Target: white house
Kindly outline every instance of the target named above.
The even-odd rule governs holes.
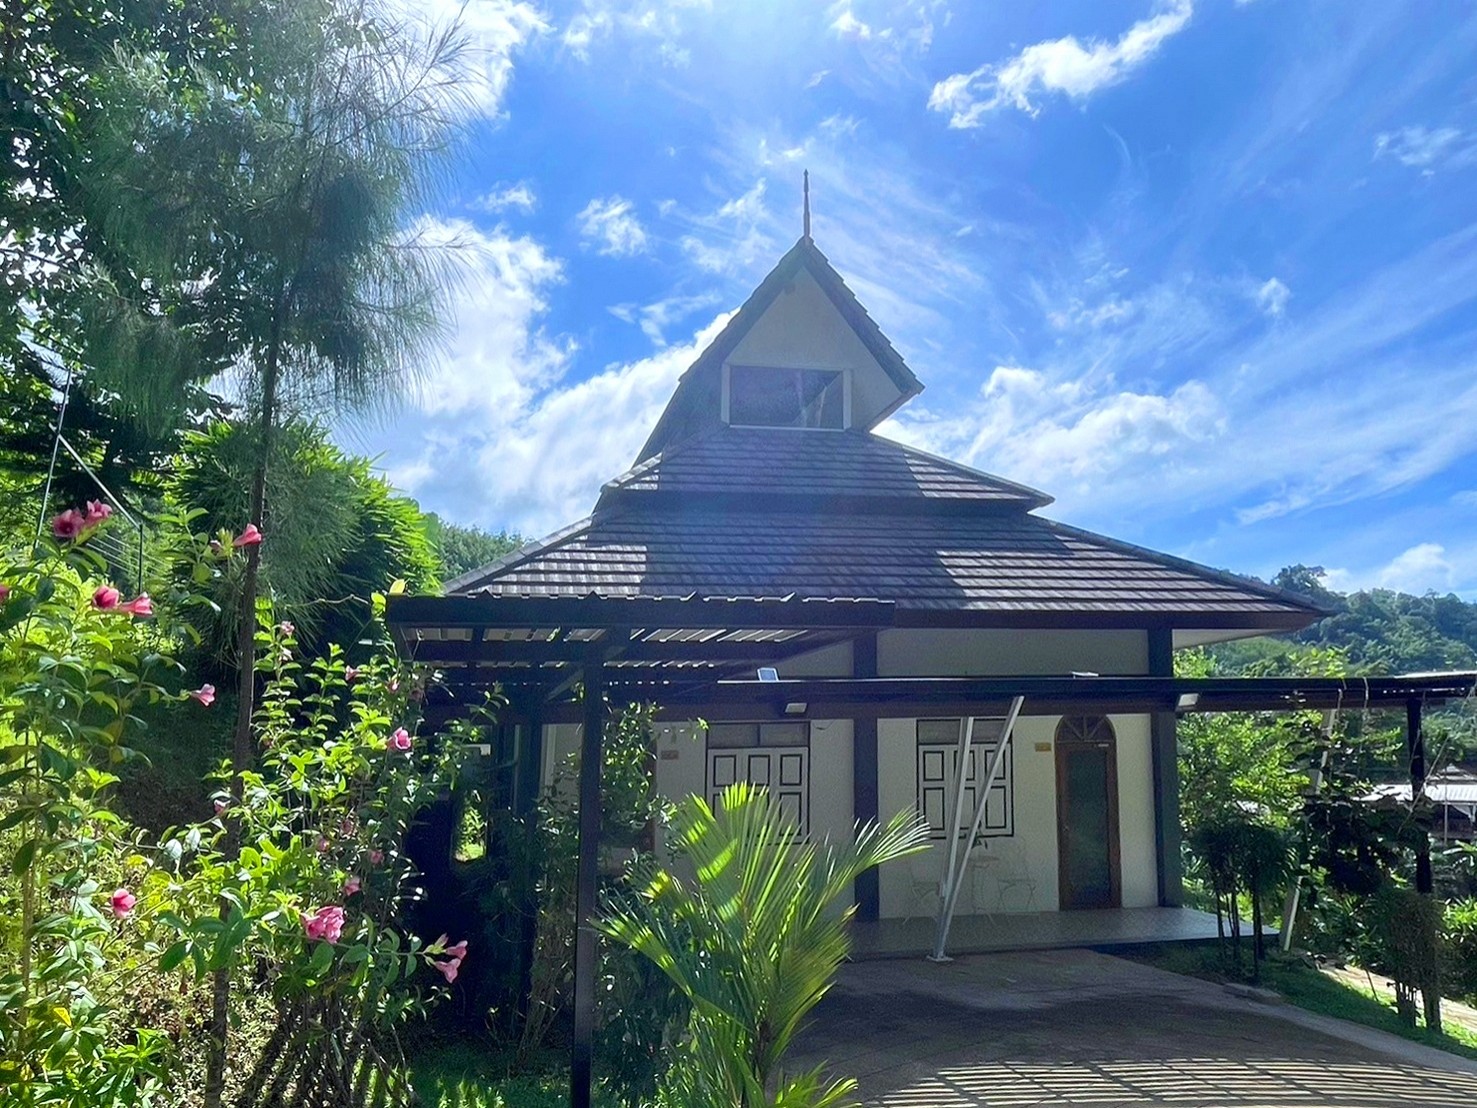
[[[603,642],[607,679],[625,695],[652,697],[666,709],[656,755],[656,781],[668,795],[713,794],[736,779],[768,785],[810,835],[849,836],[854,822],[916,807],[933,828],[935,858],[892,867],[857,887],[860,919],[932,915],[951,836],[980,845],[957,881],[959,914],[1179,905],[1179,834],[1173,712],[1084,714],[1067,704],[1024,703],[1007,748],[995,759],[1012,697],[889,715],[885,703],[848,711],[802,702],[705,700],[704,688],[772,666],[779,678],[1168,676],[1173,648],[1305,626],[1321,614],[1306,600],[1271,587],[1049,520],[1049,495],[882,438],[873,429],[924,387],[807,235],[795,244],[683,377],[631,469],[607,483],[589,517],[448,584],[447,591],[489,615],[418,621],[402,606],[402,632],[412,653],[504,683],[521,726],[526,792],[580,742],[580,709],[554,703],[574,686],[582,651]],[[962,720],[973,720],[961,806],[958,802]],[[562,617],[580,605],[604,605],[600,620]],[[988,800],[972,835],[978,788],[989,778]],[[731,616],[741,609],[793,613],[776,619]],[[712,615],[674,618],[697,605]]]

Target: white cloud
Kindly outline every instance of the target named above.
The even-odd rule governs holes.
[[[537,198],[528,182],[519,182],[515,184],[500,186],[473,201],[469,206],[474,209],[496,214],[511,209],[517,209],[525,213],[532,212],[537,203]]]
[[[693,263],[706,272],[730,276],[747,272],[765,260],[772,262],[778,258],[779,241],[768,229],[774,225],[774,217],[766,203],[767,178],[760,177],[745,192],[722,202],[712,214],[684,216],[692,231],[680,238],[680,246]]]
[[[1452,127],[1429,128],[1422,126],[1407,126],[1396,131],[1380,133],[1375,139],[1374,156],[1376,160],[1389,157],[1408,167],[1420,169],[1424,175],[1431,176],[1440,168],[1456,168],[1477,162],[1477,139],[1466,137],[1459,129]]]
[[[477,114],[489,117],[498,116],[513,70],[513,54],[534,37],[549,31],[549,26],[538,6],[520,0],[389,0],[388,8],[412,27],[419,27],[430,33],[456,23],[466,43],[464,62],[467,81],[464,91],[470,109]]]
[[[1061,93],[1079,100],[1121,80],[1152,57],[1164,42],[1189,24],[1192,12],[1192,0],[1170,0],[1163,10],[1132,25],[1115,43],[1091,40],[1084,45],[1074,35],[1032,45],[1001,64],[983,66],[971,72],[952,75],[934,85],[928,103],[929,109],[948,114],[950,128],[977,128],[986,113],[1007,105],[1035,115],[1037,109],[1031,98],[1047,93]]]
[[[1454,571],[1443,546],[1436,543],[1429,542],[1416,545],[1402,552],[1379,572],[1379,581],[1385,587],[1410,592],[1422,593],[1428,590],[1450,587]]]
[[[572,343],[547,337],[538,324],[547,307],[546,293],[563,281],[563,266],[530,237],[482,231],[465,221],[425,218],[417,228],[429,242],[454,243],[465,265],[464,279],[456,295],[454,334],[443,356],[419,384],[412,401],[427,414],[453,414],[477,405],[494,410],[519,405],[560,378],[573,350]]]
[[[616,318],[637,325],[656,347],[663,348],[669,344],[666,335],[667,329],[683,321],[699,310],[715,306],[720,298],[715,292],[691,296],[674,296],[645,305],[627,304],[614,305],[608,309]]]
[[[1143,472],[1174,463],[1174,457],[1186,444],[1219,439],[1226,427],[1220,402],[1204,383],[1192,379],[1165,395],[1097,387],[1081,379],[1054,380],[1041,371],[1018,366],[998,366],[973,401],[945,418],[904,411],[889,427],[893,434],[930,450],[1040,487],[1055,494],[1085,494],[1102,482],[1115,483],[1125,471]]]
[[[1260,309],[1268,315],[1275,318],[1282,316],[1292,294],[1287,285],[1274,276],[1256,288],[1254,299]]]
[[[684,69],[691,61],[690,50],[682,44],[692,13],[711,13],[712,0],[584,0],[584,9],[569,18],[561,35],[561,42],[571,54],[582,62],[589,62],[593,46],[619,36],[629,43],[647,46],[656,43],[656,55],[663,65]]]
[[[839,36],[866,41],[873,37],[873,30],[871,26],[857,17],[853,10],[851,0],[840,0],[833,4],[828,12],[832,19],[830,29]]]
[[[1373,588],[1382,588],[1419,595],[1432,591],[1444,593],[1453,589],[1458,573],[1443,545],[1433,542],[1424,542],[1408,548],[1384,565],[1362,571],[1339,568],[1328,570],[1325,576],[1328,586],[1343,593]]]
[[[581,237],[586,245],[594,245],[599,254],[616,257],[626,257],[644,253],[648,244],[646,231],[635,215],[632,202],[619,196],[592,199],[576,217]]]
[[[1090,308],[1080,300],[1075,299],[1065,308],[1048,312],[1048,320],[1053,327],[1059,330],[1065,330],[1077,327],[1096,329],[1126,321],[1133,316],[1138,306],[1130,299],[1111,298]]]
[[[601,484],[629,467],[681,374],[730,318],[720,314],[685,341],[639,361],[610,366],[580,382],[566,380],[577,350],[572,340],[544,332],[548,296],[562,281],[563,266],[533,239],[482,230],[464,221],[423,220],[421,230],[430,239],[459,242],[467,251],[468,269],[455,297],[453,335],[445,350],[406,399],[407,409],[391,425],[371,430],[341,428],[353,449],[386,456],[388,477],[431,509],[458,520],[540,536],[580,517],[591,509]]]

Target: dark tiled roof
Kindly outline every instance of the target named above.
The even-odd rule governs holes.
[[[807,271],[900,391],[898,405],[921,392],[924,387],[811,238],[802,237],[781,259],[729,321],[723,330],[683,374],[675,393],[641,451],[637,461],[645,460],[717,421],[717,375],[725,359],[787,285],[802,269]],[[879,422],[890,413],[883,412],[873,423]]]
[[[684,495],[732,494],[816,499],[855,498],[885,511],[884,502],[944,501],[1006,505],[1020,509],[1043,506],[1052,498],[1037,491],[919,451],[865,431],[814,432],[723,427],[688,440],[630,470],[607,485],[602,504],[630,494],[665,493]]]
[[[1228,615],[1248,619],[1247,626],[1304,625],[1317,611],[1282,591],[1018,512],[979,512],[886,520],[849,513],[727,513],[720,511],[629,510],[600,513],[547,544],[537,544],[459,582],[461,592],[511,596],[793,596],[887,600],[907,609],[1016,615],[1042,613],[1154,617],[1183,616],[1190,627],[1198,617],[1226,627]]]

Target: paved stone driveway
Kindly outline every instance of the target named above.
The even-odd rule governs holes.
[[[920,960],[874,961],[847,966],[797,1047],[796,1067],[829,1061],[838,1072],[858,1076],[865,1103],[882,1108],[970,1108],[1051,1105],[1307,1108],[1311,1106],[1477,1106],[1477,1066],[1429,1048],[1280,1005],[1268,1005],[1230,995],[1218,986],[1087,951],[978,955],[938,967]]]

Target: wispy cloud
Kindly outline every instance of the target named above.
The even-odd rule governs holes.
[[[589,62],[595,46],[619,36],[625,41],[656,46],[656,55],[663,65],[684,69],[691,61],[690,50],[683,44],[690,15],[711,12],[712,0],[585,0],[583,8],[568,19],[560,36],[561,42],[571,55],[583,62]]]
[[[1187,26],[1192,14],[1192,0],[1172,0],[1163,10],[1134,24],[1114,42],[1091,40],[1084,44],[1074,36],[1033,44],[1002,63],[985,65],[971,72],[951,75],[935,84],[929,97],[928,108],[949,115],[949,127],[965,129],[980,126],[986,113],[1008,105],[1034,115],[1039,109],[1033,100],[1052,92],[1083,100],[1098,90],[1118,82],[1155,55],[1164,42]]]
[[[608,309],[612,315],[626,322],[636,324],[658,349],[668,346],[666,334],[669,328],[683,322],[699,311],[713,308],[721,298],[715,293],[710,292],[691,296],[673,296],[649,304],[641,305],[627,303],[612,306]]]
[[[1441,169],[1450,169],[1477,164],[1477,137],[1469,136],[1455,127],[1428,128],[1424,126],[1414,125],[1378,134],[1374,144],[1374,156],[1376,160],[1388,157],[1405,166],[1421,170],[1423,174],[1429,176]]]
[[[582,241],[588,246],[593,246],[599,254],[616,257],[626,257],[644,253],[648,247],[647,233],[635,214],[632,202],[618,195],[605,198],[593,198],[576,217]]]
[[[1274,276],[1256,288],[1254,299],[1259,308],[1267,315],[1274,318],[1282,316],[1292,295],[1291,291],[1286,284]]]
[[[519,182],[514,184],[501,185],[471,202],[468,206],[475,210],[496,214],[512,209],[516,209],[525,213],[532,212],[537,205],[537,198],[529,182]]]
[[[494,117],[500,114],[504,97],[512,75],[514,54],[531,40],[549,30],[549,24],[538,6],[525,0],[389,0],[388,9],[411,24],[430,31],[456,24],[466,41],[464,93],[469,106],[479,115]]]

